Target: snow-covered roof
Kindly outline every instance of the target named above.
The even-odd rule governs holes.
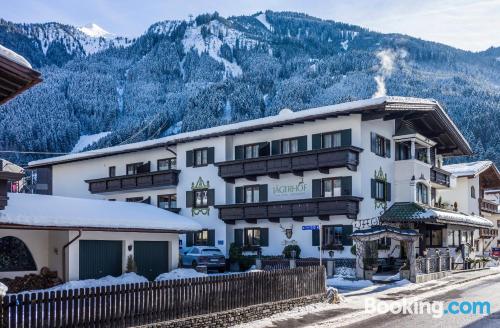
[[[470,176],[476,176],[484,171],[493,165],[492,161],[477,161],[475,162],[462,163],[456,164],[444,165],[442,168],[457,177]]]
[[[5,47],[0,44],[0,56],[1,56],[28,68],[32,68],[31,64],[22,56],[11,50]]]
[[[283,110],[277,115],[251,120],[182,133],[161,138],[89,151],[43,159],[30,162],[28,166],[33,167],[79,160],[103,156],[152,148],[189,141],[194,139],[207,138],[224,134],[240,133],[257,129],[259,127],[270,127],[286,123],[301,122],[308,119],[312,119],[324,116],[351,113],[364,109],[379,108],[385,105],[385,110],[390,111],[414,110],[425,111],[434,111],[437,107],[441,111],[445,118],[452,126],[454,131],[459,137],[466,148],[470,148],[467,142],[436,100],[419,98],[405,97],[386,96],[384,97],[374,98],[349,102],[303,110],[295,112],[288,110]]]
[[[201,225],[194,220],[154,206],[142,203],[88,199],[31,194],[8,193],[9,200],[5,210],[0,211],[0,225],[17,225],[29,227],[66,228],[89,230],[97,230],[158,231],[168,232],[181,231],[196,231],[201,229]]]
[[[9,172],[19,173],[23,173],[24,171],[25,170],[21,167],[20,166],[8,161],[8,160],[0,158],[0,171]]]

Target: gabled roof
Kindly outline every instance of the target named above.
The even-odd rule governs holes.
[[[42,195],[32,194],[8,193],[9,200],[5,210],[0,211],[0,227],[35,229],[85,230],[104,231],[110,230],[117,231],[169,232],[196,231],[201,229],[200,224],[191,219],[148,204],[127,202],[89,199]]]
[[[442,168],[457,177],[475,177],[483,172],[493,165],[494,167],[493,161],[475,161],[477,162],[472,162],[460,163],[456,164],[444,165]]]
[[[434,208],[411,202],[399,202],[393,204],[390,208],[383,213],[380,218],[380,222],[387,223],[433,223],[450,224],[475,227],[480,228],[492,228],[494,223],[482,217],[474,215],[469,215],[464,213]]]
[[[34,161],[29,163],[30,168],[69,162],[138,151],[172,145],[219,136],[239,134],[310,121],[353,114],[362,114],[364,119],[391,119],[402,118],[411,122],[412,126],[417,130],[425,128],[427,132],[435,135],[431,138],[442,141],[438,143],[444,148],[437,150],[444,154],[455,155],[465,155],[472,154],[471,148],[458,129],[437,101],[430,99],[386,96],[378,98],[368,99],[309,109],[294,112],[288,109],[284,109],[277,115],[188,132],[157,139],[111,147]]]

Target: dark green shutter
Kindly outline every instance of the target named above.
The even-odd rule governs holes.
[[[391,185],[390,183],[386,183],[386,199],[387,201],[391,201]]]
[[[235,229],[234,232],[234,241],[235,245],[240,246],[244,245],[243,244],[243,229]]]
[[[346,176],[348,177],[341,177],[341,194],[342,196],[347,195],[352,195],[352,177],[350,176]]]
[[[349,246],[353,244],[353,239],[352,241],[351,235],[353,231],[353,229],[352,225],[343,225],[342,228],[342,244],[345,246]]]
[[[392,157],[391,156],[391,141],[389,139],[385,139],[385,151],[386,149],[385,156],[388,158]]]
[[[313,179],[312,182],[312,197],[321,197],[322,195],[322,180],[320,179]]]
[[[376,134],[374,132],[370,132],[371,144],[371,151],[374,153],[376,153]]]
[[[196,233],[192,232],[187,232],[186,235],[186,247],[190,247],[194,245],[194,234]]]
[[[371,198],[376,198],[376,181],[375,179],[371,179]]]
[[[243,203],[244,201],[244,187],[236,187],[235,190],[235,203]]]
[[[211,229],[209,230],[208,231],[208,246],[215,246],[215,230]]]
[[[307,149],[307,136],[300,136],[302,137],[298,137],[298,151],[306,151]]]
[[[352,133],[351,129],[347,129],[340,131],[341,133],[341,146],[351,146],[352,144]]]
[[[319,246],[319,231],[321,230],[312,230],[312,246]]]
[[[268,185],[266,184],[262,184],[264,185],[259,185],[259,202],[267,202],[268,200]]]
[[[269,142],[259,143],[259,157],[265,156],[269,156],[270,154],[270,147]]]
[[[193,150],[188,150],[190,151],[186,151],[186,167],[193,167],[194,163],[194,155]]]
[[[260,246],[266,247],[269,246],[269,229],[267,228],[260,228]]]
[[[322,134],[313,134],[312,137],[312,149],[321,149],[322,138]]]
[[[186,208],[191,208],[193,205],[193,191],[186,191]]]
[[[244,147],[242,146],[236,146],[235,149],[235,160],[239,160],[244,159]]]
[[[214,162],[214,147],[211,147],[207,149],[207,163],[209,164],[213,164]]]
[[[208,189],[207,196],[207,202],[208,206],[214,206],[215,198],[215,190],[213,189]]]
[[[272,155],[276,155],[281,154],[281,140],[273,140],[271,144],[271,153]]]

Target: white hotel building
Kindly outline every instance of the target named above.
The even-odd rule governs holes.
[[[463,238],[474,238],[473,233],[480,228],[491,228],[490,222],[471,214],[432,208],[437,204],[441,192],[453,189],[454,180],[450,173],[441,168],[444,157],[472,154],[470,146],[440,105],[435,100],[395,97],[383,97],[293,112],[285,108],[278,115],[169,136],[164,138],[39,160],[30,163],[30,167],[38,170],[38,193],[119,201],[141,201],[176,212],[199,222],[205,230],[187,235],[181,245],[202,244],[214,245],[227,254],[231,243],[241,244],[250,253],[259,247],[264,255],[280,255],[286,244],[298,244],[302,251],[301,257],[319,257],[319,231],[303,230],[305,226],[322,225],[324,250],[333,249],[335,258],[351,258],[352,230],[369,227],[371,220],[392,209],[391,215],[386,218],[388,223],[416,229],[422,234],[416,251],[419,255],[425,248],[441,248],[454,244],[452,229]],[[425,215],[404,215],[410,206]],[[398,257],[394,241],[386,252]],[[445,197],[452,205],[454,196],[448,192]]]

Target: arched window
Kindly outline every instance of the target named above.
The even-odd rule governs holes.
[[[428,190],[427,186],[422,183],[417,183],[416,187],[417,195],[417,202],[425,204],[428,204]]]
[[[476,198],[475,191],[475,187],[473,186],[471,186],[471,198],[475,199]]]
[[[31,253],[25,243],[21,240],[15,237],[11,236],[7,236],[0,239],[0,272],[19,271],[35,271],[37,270],[35,262]]]

